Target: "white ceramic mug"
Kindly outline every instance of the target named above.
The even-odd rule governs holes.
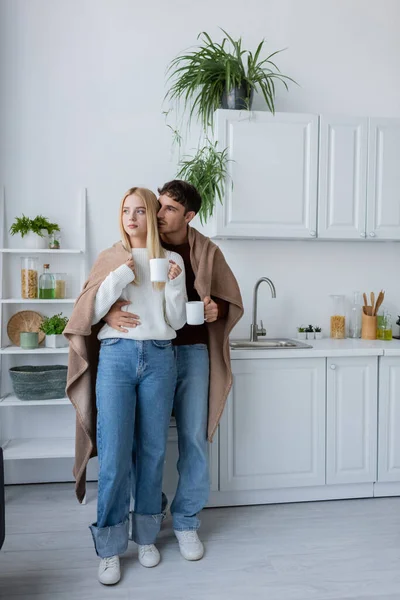
[[[200,301],[192,301],[186,303],[187,324],[192,325],[200,325],[204,323],[204,302]]]
[[[152,282],[167,282],[168,278],[169,264],[169,259],[165,258],[150,259],[150,278]]]

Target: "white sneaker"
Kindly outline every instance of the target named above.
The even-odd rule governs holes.
[[[113,585],[119,582],[121,577],[119,555],[115,555],[113,556],[101,559],[100,564],[98,570],[98,578],[100,582],[105,585]]]
[[[154,544],[149,545],[138,545],[138,553],[139,561],[142,566],[149,568],[154,567],[158,565],[160,561],[160,554],[158,550]]]
[[[181,554],[186,560],[193,561],[199,560],[203,557],[204,553],[204,547],[202,543],[199,538],[196,530],[186,530],[182,531],[174,530],[176,536],[179,543],[180,550]]]

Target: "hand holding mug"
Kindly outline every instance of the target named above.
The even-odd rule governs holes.
[[[170,260],[169,263],[169,269],[168,276],[169,280],[172,280],[177,278],[182,272],[182,270],[174,261]]]
[[[208,296],[204,298],[204,305],[205,309],[204,310],[205,320],[209,323],[216,321],[218,318],[218,305]]]

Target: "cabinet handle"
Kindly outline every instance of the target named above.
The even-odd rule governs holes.
[[[367,236],[366,232],[362,232],[361,234],[360,232],[360,237],[364,238],[368,237]]]
[[[371,231],[373,232],[370,232],[369,236],[370,234],[370,237],[375,237],[376,236],[375,232]]]
[[[336,365],[335,364],[331,364],[330,367],[333,371],[334,370],[336,369]]]
[[[311,230],[310,232],[310,236],[312,237],[316,237],[316,232],[315,230]]]

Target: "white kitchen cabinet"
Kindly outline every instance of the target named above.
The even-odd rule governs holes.
[[[327,466],[326,484],[360,483],[377,481],[377,381],[378,361],[377,357],[348,357],[344,358],[327,358],[327,448],[326,452]]]
[[[378,463],[378,482],[400,482],[400,357],[381,357],[380,362],[379,395],[379,440]]]
[[[237,360],[232,361],[233,375],[233,385],[220,426],[220,491],[252,490],[323,485],[325,481],[325,358],[318,358]]]
[[[369,131],[368,162],[367,224],[367,236],[371,239],[389,239],[396,240],[400,238],[400,119],[371,119]]]
[[[319,146],[319,177],[318,200],[318,237],[332,239],[357,239],[366,237],[367,158],[368,118],[323,116],[320,117]]]
[[[305,114],[277,113],[273,115],[269,112],[217,110],[217,132],[219,148],[228,150],[228,175],[223,203],[216,202],[213,233],[214,237],[269,238],[312,238],[316,236],[317,204],[318,115]]]

